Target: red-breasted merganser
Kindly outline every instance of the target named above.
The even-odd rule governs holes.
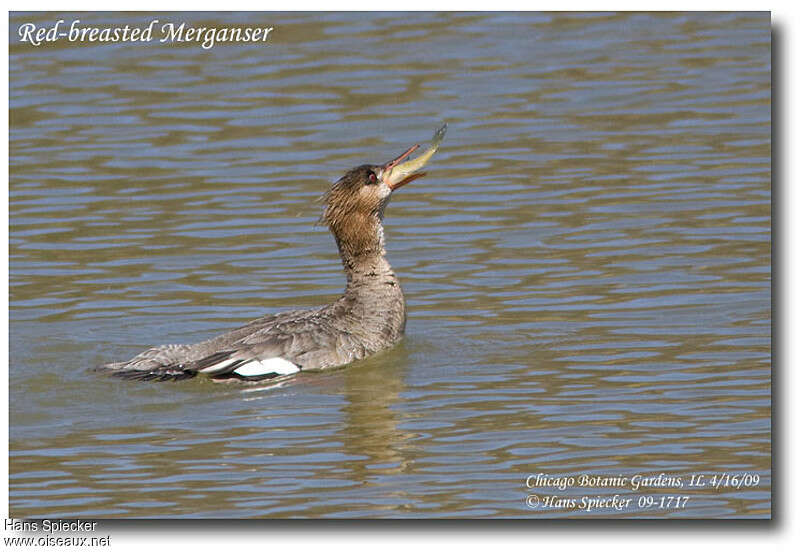
[[[434,134],[432,146],[417,158],[403,162],[420,146],[415,145],[384,165],[362,165],[350,170],[333,185],[325,197],[326,205],[320,221],[328,226],[335,239],[347,279],[346,291],[339,299],[328,305],[314,310],[294,311],[262,317],[242,327],[201,343],[164,345],[148,349],[127,362],[106,364],[98,369],[124,378],[139,380],[181,380],[203,374],[215,380],[260,380],[292,375],[305,370],[317,370],[345,365],[392,346],[402,338],[406,322],[406,304],[398,279],[385,257],[383,219],[384,210],[393,191],[425,174],[417,172],[436,151],[447,129],[445,124]]]

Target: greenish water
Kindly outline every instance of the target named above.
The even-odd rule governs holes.
[[[771,510],[770,28],[768,14],[505,14],[67,14],[11,14],[10,75],[10,513],[15,517],[555,517],[559,516],[768,517]],[[199,341],[269,312],[325,304],[345,285],[332,238],[316,222],[320,208],[315,199],[348,168],[364,162],[383,162],[427,137],[445,119],[450,130],[426,177],[398,191],[386,213],[387,250],[409,300],[407,336],[398,347],[345,369],[301,376],[278,387],[217,385],[200,379],[170,384],[142,384],[102,378],[86,370],[103,362],[126,359],[152,344]],[[154,18],[205,26],[245,24],[275,26],[268,45],[77,44],[63,41],[35,47],[15,41],[21,22],[51,25],[59,18],[97,25],[145,25]],[[527,488],[527,477],[534,474],[681,477],[683,488]],[[531,494],[573,497],[621,494],[634,502],[625,510],[528,507]],[[692,474],[758,475],[754,485],[688,488]],[[689,496],[684,507],[649,507],[640,497]]]

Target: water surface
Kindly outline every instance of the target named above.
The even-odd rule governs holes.
[[[12,14],[10,57],[10,513],[15,517],[524,517],[563,516],[766,517],[770,515],[770,285],[770,38],[768,14],[505,14],[36,14]],[[106,361],[128,359],[150,344],[200,341],[269,312],[315,306],[335,299],[344,283],[332,238],[318,225],[318,196],[349,167],[386,161],[431,134],[443,119],[450,130],[426,177],[398,191],[386,213],[387,250],[406,292],[409,311],[406,339],[396,348],[344,369],[302,376],[278,386],[217,385],[201,379],[165,384],[144,384],[99,377],[86,369]],[[97,25],[146,25],[153,17],[204,26],[243,24],[275,26],[269,45],[82,44],[63,42],[33,47],[14,40],[20,23],[51,24],[59,18]],[[683,489],[528,489],[525,478],[534,474],[681,477]],[[635,499],[624,511],[528,507],[527,496],[615,495]],[[759,483],[746,487],[686,488],[692,474],[757,474]],[[639,497],[690,496],[684,508],[639,508]]]

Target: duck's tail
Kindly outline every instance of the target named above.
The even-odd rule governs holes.
[[[112,363],[99,366],[93,369],[95,372],[121,378],[126,380],[147,381],[175,381],[193,378],[197,375],[196,371],[183,368],[180,366],[165,366],[165,365],[149,367],[131,367],[129,363]]]
[[[150,381],[158,381],[181,380],[192,378],[196,375],[197,371],[188,367],[182,360],[190,354],[190,346],[173,344],[150,348],[131,359],[125,362],[109,363],[96,367],[95,371],[129,380]]]

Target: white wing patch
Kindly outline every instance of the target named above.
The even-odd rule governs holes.
[[[236,368],[233,372],[241,376],[248,377],[260,376],[269,374],[288,375],[301,371],[295,364],[279,357],[273,357],[262,360],[254,360],[246,363]]]
[[[235,361],[230,359],[225,359],[225,360],[202,369],[198,372],[213,375],[216,373],[224,371],[226,367]]]

